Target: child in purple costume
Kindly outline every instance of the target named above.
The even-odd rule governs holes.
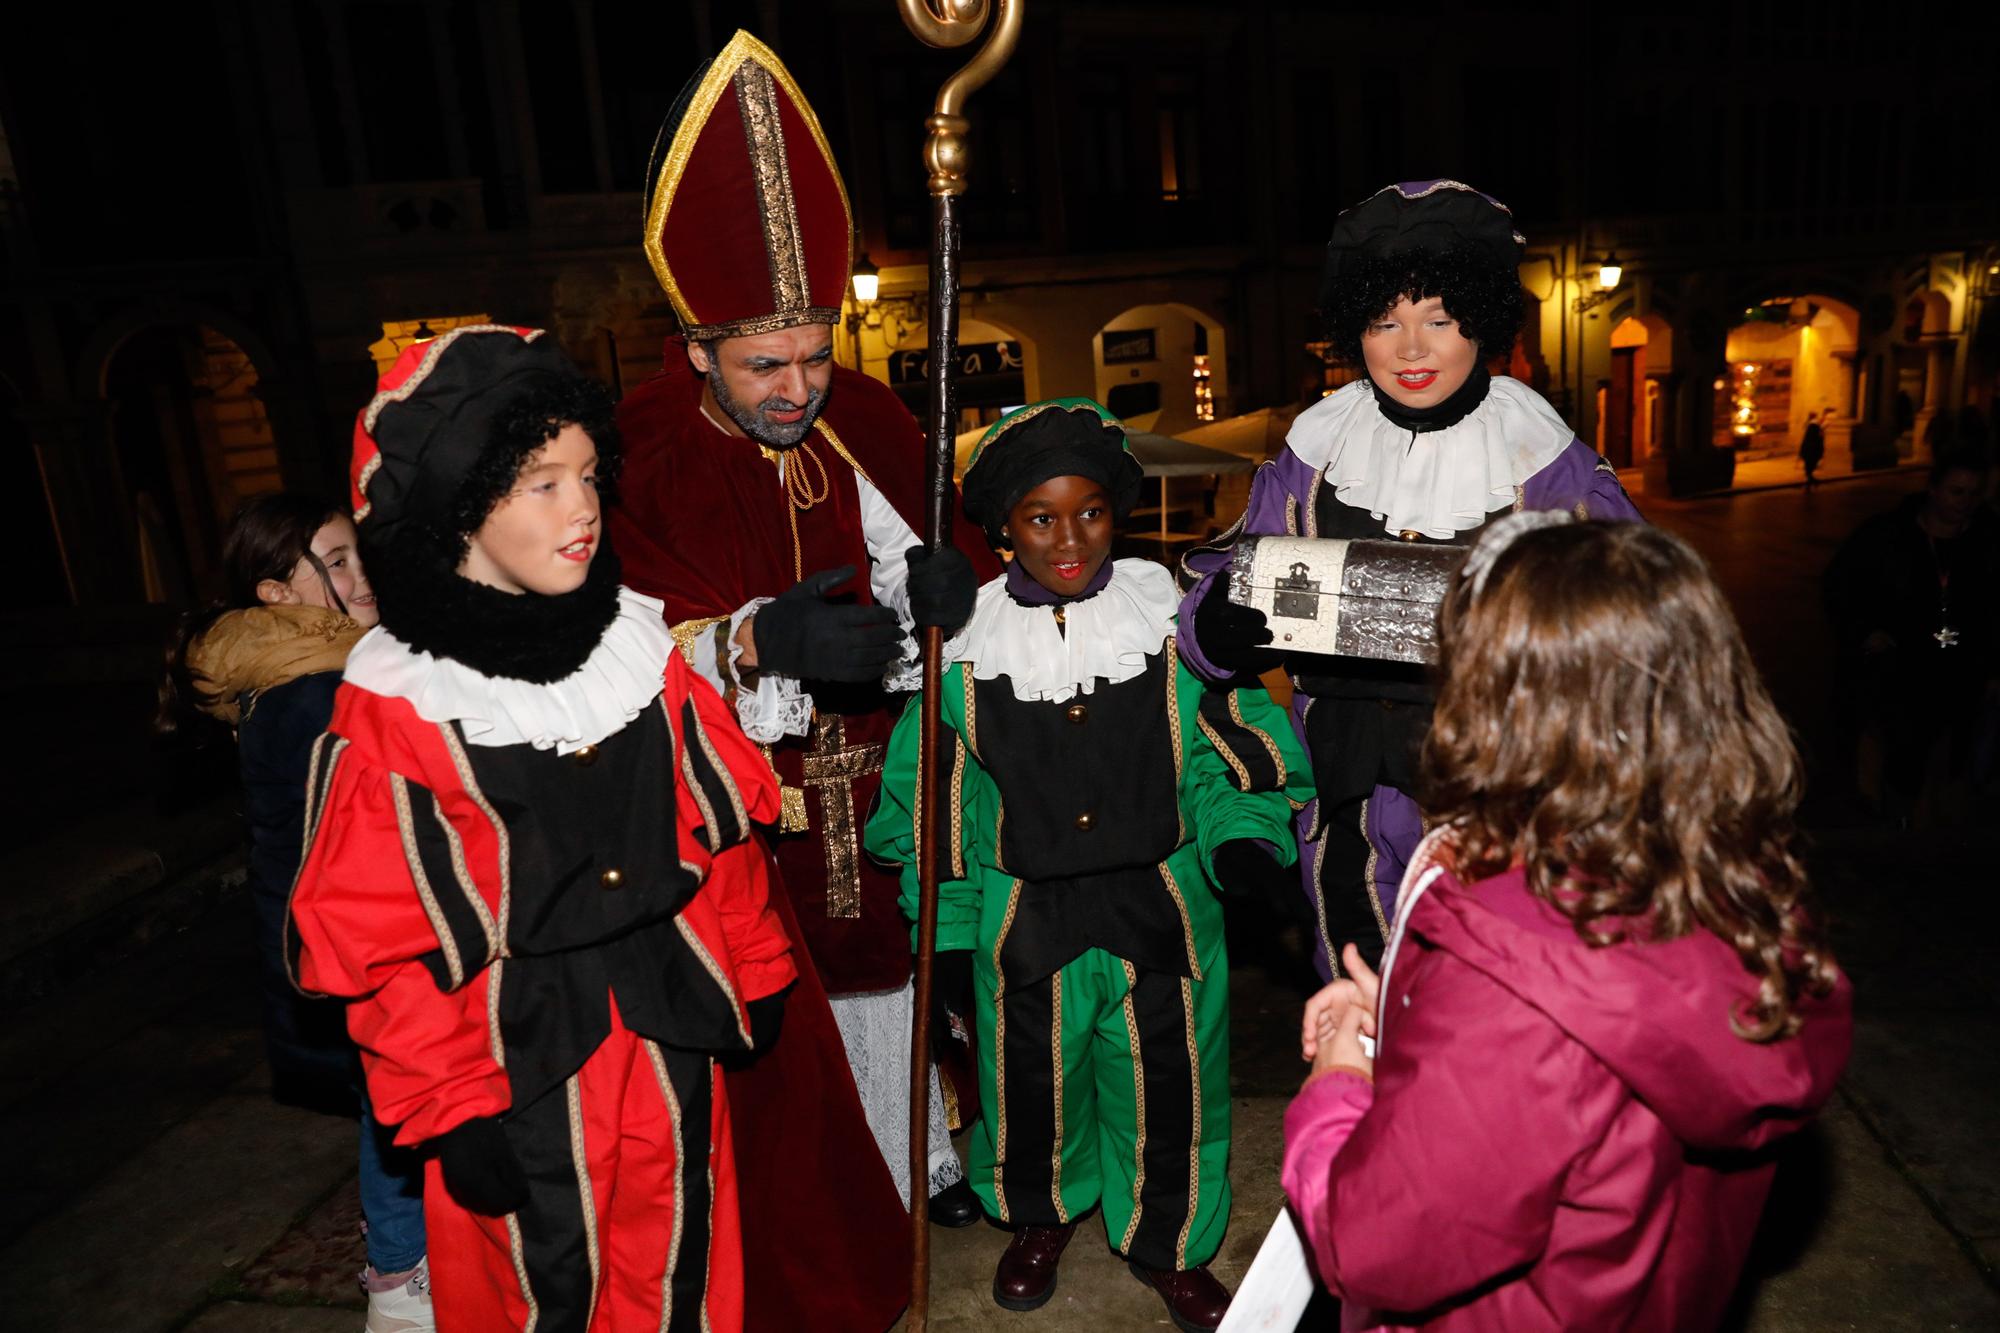
[[[1391,185],[1339,216],[1329,245],[1320,303],[1329,338],[1344,358],[1368,373],[1299,414],[1279,455],[1258,468],[1245,517],[1216,543],[1194,549],[1183,562],[1180,652],[1196,675],[1218,683],[1283,664],[1293,676],[1293,720],[1312,757],[1318,797],[1298,819],[1304,887],[1316,934],[1314,961],[1323,978],[1335,976],[1339,942],[1354,941],[1371,961],[1380,957],[1401,875],[1422,833],[1422,815],[1412,795],[1416,751],[1429,724],[1432,692],[1421,668],[1351,658],[1276,654],[1261,613],[1228,602],[1225,569],[1237,537],[1262,534],[1467,544],[1490,520],[1519,509],[1565,509],[1587,519],[1639,519],[1607,461],[1583,443],[1545,400],[1516,379],[1488,374],[1484,364],[1509,350],[1523,317],[1517,269],[1524,245],[1505,206],[1457,181]]]

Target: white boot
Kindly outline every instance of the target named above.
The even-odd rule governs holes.
[[[435,1333],[436,1326],[429,1287],[430,1282],[426,1258],[411,1270],[403,1284],[386,1290],[374,1290],[369,1279],[376,1276],[372,1268],[363,1273],[363,1286],[368,1292],[368,1315],[363,1333]]]

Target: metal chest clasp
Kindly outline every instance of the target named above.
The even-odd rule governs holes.
[[[1305,561],[1291,564],[1288,576],[1277,579],[1274,585],[1273,610],[1276,615],[1294,619],[1318,620],[1320,582],[1309,577],[1312,571]]]

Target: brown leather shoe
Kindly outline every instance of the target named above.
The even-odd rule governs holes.
[[[1128,1260],[1129,1269],[1137,1279],[1153,1288],[1165,1303],[1170,1320],[1181,1333],[1212,1333],[1221,1323],[1231,1303],[1231,1293],[1203,1266],[1182,1270],[1150,1270]]]
[[[1037,1309],[1048,1301],[1056,1288],[1058,1262],[1076,1227],[1074,1223],[1055,1227],[1024,1226],[1019,1229],[998,1263],[993,1284],[994,1299],[1002,1308],[1023,1312]]]

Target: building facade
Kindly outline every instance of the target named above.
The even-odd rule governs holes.
[[[1321,248],[1337,211],[1390,181],[1453,176],[1508,201],[1530,246],[1521,274],[1532,315],[1510,362],[1615,462],[1680,492],[1725,484],[1735,457],[1794,448],[1806,412],[1830,412],[1829,447],[1866,465],[1918,452],[1969,405],[1992,415],[2000,328],[1985,312],[2000,283],[2000,183],[1961,146],[1992,141],[1991,32],[1886,17],[1857,1],[1606,17],[1576,3],[1441,5],[1413,37],[1408,16],[1347,3],[1149,4],[1035,0],[1012,64],[972,100],[972,188],[965,201],[963,427],[1032,397],[1087,393],[1165,434],[1250,410],[1309,402],[1343,372],[1323,362],[1314,311]],[[655,370],[674,320],[639,251],[641,186],[655,130],[684,79],[740,25],[779,50],[822,115],[854,200],[858,248],[881,273],[878,299],[850,306],[841,355],[917,399],[925,359],[922,119],[955,57],[919,47],[886,0],[618,5],[596,0],[209,0],[131,19],[111,45],[88,14],[59,18],[0,52],[0,438],[16,478],[6,527],[31,607],[189,603],[213,576],[219,532],[240,500],[281,484],[339,494],[353,414],[400,345],[473,318],[550,326],[581,364],[620,389]]]

